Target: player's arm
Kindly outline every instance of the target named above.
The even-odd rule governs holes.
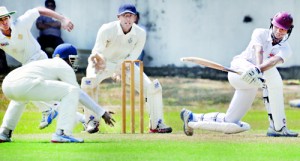
[[[281,57],[277,56],[274,56],[272,57],[268,60],[261,64],[259,67],[262,72],[267,70],[277,65],[278,64],[279,64],[283,63],[283,59]]]
[[[102,25],[98,31],[94,47],[93,46],[92,52],[89,58],[88,59],[89,63],[92,63],[93,67],[94,65],[95,71],[96,73],[100,71],[105,69],[106,67],[106,59],[102,52],[106,47],[108,42],[108,37],[109,33],[107,33],[106,27],[104,24],[103,27]]]
[[[258,87],[262,87],[263,85],[263,79],[261,65],[263,62],[263,52],[264,54],[263,47],[260,45],[255,45],[253,46],[255,57],[256,55],[256,62],[255,67],[252,67],[242,73],[241,78],[241,79],[249,84],[250,84],[254,85]]]
[[[283,59],[282,58],[278,56],[274,56],[272,57],[268,60],[264,62],[263,59],[263,54],[264,52],[262,46],[258,45],[254,45],[254,47],[253,47],[255,52],[256,58],[256,66],[263,72],[275,66],[280,63],[283,63]]]
[[[46,8],[44,7],[37,7],[38,11],[39,11],[40,15],[51,17],[56,19],[60,21],[61,23],[62,28],[68,31],[71,31],[74,27],[74,26],[70,19],[61,15],[54,11]]]
[[[36,25],[39,30],[43,30],[48,28],[51,27],[60,28],[61,26],[61,25],[60,21],[56,21],[45,23],[42,22],[42,21],[38,21],[37,20]]]
[[[263,49],[261,45],[255,45],[253,46],[256,58],[256,66],[260,66],[263,62],[263,53],[264,53]]]

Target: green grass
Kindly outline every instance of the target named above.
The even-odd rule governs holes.
[[[185,107],[197,113],[217,111],[225,112],[232,96],[233,90],[227,82],[196,79],[174,78],[159,78],[163,88],[164,102],[165,106],[164,111],[165,122],[173,128],[173,134],[151,134],[147,133],[147,127],[144,134],[120,134],[121,129],[120,118],[121,113],[120,110],[120,84],[105,83],[101,85],[100,103],[106,108],[116,112],[114,117],[117,122],[114,128],[106,126],[101,122],[101,132],[96,134],[81,133],[82,127],[79,123],[74,130],[74,136],[86,139],[84,144],[53,144],[49,142],[52,134],[55,130],[56,120],[50,126],[43,130],[38,129],[38,125],[42,114],[34,107],[30,104],[26,109],[18,125],[13,134],[13,143],[0,143],[0,161],[30,161],[34,160],[53,161],[78,160],[82,161],[89,160],[177,160],[241,160],[245,161],[250,160],[299,160],[300,138],[270,138],[265,136],[268,125],[267,114],[262,103],[260,92],[254,103],[252,108],[242,120],[251,124],[252,130],[240,134],[228,135],[219,133],[196,130],[194,135],[190,137],[184,135],[182,129],[182,122],[179,117],[180,110]],[[300,132],[300,109],[296,108],[292,108],[288,106],[288,100],[299,98],[299,87],[296,85],[286,85],[285,90],[287,122],[290,129]],[[0,93],[1,100],[0,105],[0,122],[1,124],[8,102],[8,100]],[[148,127],[148,117],[146,111],[145,116],[145,126]],[[126,130],[130,131],[129,123]],[[136,132],[140,131],[137,127]],[[138,127],[138,121],[135,126]]]
[[[60,160],[79,160],[83,161],[94,160],[241,160],[245,161],[250,160],[272,160],[276,161],[289,160],[298,160],[298,154],[299,144],[269,143],[251,142],[247,142],[209,141],[190,141],[185,139],[177,141],[159,140],[136,140],[116,139],[113,135],[112,138],[104,141],[98,139],[94,142],[87,142],[83,144],[54,144],[42,142],[27,142],[20,140],[15,143],[6,143],[1,145],[0,153],[6,155],[1,155],[1,160],[12,161],[23,160],[43,160],[47,161]],[[200,134],[194,137],[201,137]],[[172,137],[172,135],[167,135],[168,137]]]

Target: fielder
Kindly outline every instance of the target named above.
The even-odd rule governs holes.
[[[287,41],[293,29],[293,18],[288,12],[278,12],[271,20],[271,24],[269,29],[265,29],[259,28],[255,29],[252,35],[251,40],[247,48],[239,55],[234,57],[231,63],[231,68],[244,73],[240,75],[233,73],[228,73],[228,79],[231,85],[235,88],[235,92],[228,109],[226,113],[221,113],[195,114],[188,110],[184,109],[181,112],[181,118],[184,123],[184,131],[187,136],[193,135],[193,129],[198,128],[230,134],[246,131],[250,129],[250,124],[240,121],[250,108],[255,98],[258,88],[268,86],[269,102],[269,106],[268,108],[270,125],[267,132],[267,136],[278,137],[297,137],[299,134],[288,130],[286,123],[286,118],[284,109],[283,84],[280,74],[276,68],[276,65],[285,63],[292,54],[291,49]]]
[[[118,14],[118,21],[111,22],[103,25],[99,29],[94,47],[92,53],[88,59],[88,66],[86,70],[86,77],[82,78],[81,88],[87,92],[97,103],[98,97],[99,84],[106,78],[113,77],[119,80],[121,72],[121,65],[124,60],[136,60],[142,51],[146,40],[146,32],[134,23],[136,19],[136,14],[137,12],[135,6],[130,4],[125,4],[120,6]],[[146,103],[150,116],[150,133],[172,133],[172,128],[165,125],[163,121],[163,113],[162,90],[161,86],[158,80],[151,81],[144,73],[144,87]],[[88,122],[87,131],[93,133],[98,131],[99,120],[95,119]],[[136,80],[135,89],[139,92],[139,68],[135,65]],[[89,118],[95,116],[95,114],[85,108],[85,118]],[[127,80],[130,74],[127,74]]]
[[[4,50],[8,54],[24,65],[37,60],[48,59],[46,52],[42,51],[40,46],[36,39],[33,36],[31,32],[31,28],[37,18],[41,15],[51,17],[59,20],[62,24],[62,28],[68,31],[72,30],[74,26],[70,19],[59,14],[51,10],[44,7],[39,7],[29,10],[19,17],[18,17],[16,21],[12,21],[11,15],[13,15],[16,11],[9,12],[4,6],[0,6],[0,27],[1,31],[0,36],[0,48]],[[32,102],[42,110],[42,120],[40,123],[39,128],[42,129],[48,126],[51,122],[57,115],[57,111],[55,111],[58,103],[51,102],[47,103],[43,102]],[[78,114],[78,118],[83,118],[79,112]]]
[[[79,100],[84,105],[97,114],[97,116],[102,117],[107,125],[113,126],[114,119],[111,117],[111,113],[107,112],[89,97],[78,85],[76,75],[71,66],[76,63],[74,55],[77,54],[76,50],[71,44],[63,44],[57,47],[61,50],[55,50],[54,53],[55,58],[36,61],[25,65],[14,70],[7,75],[3,81],[2,87],[4,95],[10,99],[11,99],[7,110],[4,116],[0,131],[0,142],[10,142],[12,133],[21,117],[26,105],[30,101],[59,101],[60,105],[58,108],[59,115],[58,115],[56,132],[52,136],[51,142],[57,143],[72,142],[83,142],[83,139],[73,137],[72,132],[76,118],[76,112]],[[72,59],[73,61],[70,60],[70,55],[73,55]]]

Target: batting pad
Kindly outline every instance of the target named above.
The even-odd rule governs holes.
[[[94,101],[94,102],[98,103],[98,98],[99,88],[97,82],[96,83],[96,78],[91,78],[83,77],[81,83],[81,89],[89,95]],[[99,117],[96,116],[98,116],[97,113],[93,112],[96,110],[92,110],[87,107],[84,107],[84,113],[86,121],[87,123],[89,120],[90,116],[94,116],[95,118],[95,119],[99,121]],[[89,106],[92,107],[94,106]],[[82,94],[81,96],[83,96]]]
[[[151,129],[156,129],[158,125],[158,123],[163,121],[163,107],[162,92],[162,88],[158,80],[156,79],[148,86],[147,93],[147,98],[146,105],[148,106],[150,117],[150,123]]]
[[[297,99],[289,101],[290,106],[293,107],[299,107],[300,109],[300,99]]]
[[[221,132],[227,134],[233,134],[243,132],[249,130],[251,128],[249,124],[244,122],[241,122],[240,125],[234,123],[222,122],[215,122],[203,121],[199,121],[197,122],[190,122],[189,121],[188,126],[194,129],[201,129],[210,131]]]

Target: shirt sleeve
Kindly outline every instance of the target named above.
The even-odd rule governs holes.
[[[280,47],[277,54],[275,55],[281,57],[283,59],[283,63],[285,63],[292,55],[293,54],[291,49],[288,43],[286,43],[284,47]]]
[[[103,25],[99,28],[96,39],[95,44],[92,50],[92,55],[98,54],[102,54],[102,52],[106,46],[108,41],[109,41],[108,39],[107,32],[104,31],[107,29],[106,25]]]
[[[262,39],[263,34],[262,34],[261,30],[257,29],[255,29],[252,34],[251,39],[251,43],[252,47],[256,45],[263,46],[263,37]]]
[[[32,26],[36,20],[40,15],[38,9],[37,8],[31,9],[27,11],[16,20],[22,22],[22,24],[23,24],[25,28],[31,29]]]

